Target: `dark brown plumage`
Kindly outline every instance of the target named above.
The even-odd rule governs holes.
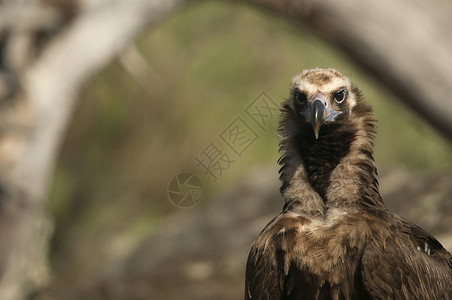
[[[252,246],[249,255],[246,271],[245,299],[452,299],[452,257],[435,238],[415,224],[388,211],[380,197],[373,155],[375,128],[371,107],[364,101],[359,90],[345,76],[333,69],[310,69],[302,72],[294,77],[290,97],[283,105],[279,132],[282,138],[280,148],[282,153],[280,175],[282,183],[281,190],[285,203],[283,211],[266,226]]]

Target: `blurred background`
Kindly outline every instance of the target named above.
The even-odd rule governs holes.
[[[70,282],[96,271],[133,248],[144,238],[160,228],[159,224],[172,214],[189,215],[209,204],[222,194],[235,189],[239,183],[264,174],[277,183],[278,136],[274,133],[277,127],[277,120],[265,132],[258,132],[259,138],[220,176],[216,183],[198,167],[195,160],[211,141],[219,141],[219,135],[264,91],[277,105],[287,97],[292,76],[305,68],[318,67],[333,67],[351,76],[374,108],[379,121],[375,157],[381,174],[395,171],[424,174],[452,167],[452,145],[404,107],[382,86],[367,76],[346,56],[332,44],[320,38],[307,28],[301,28],[247,6],[220,2],[197,3],[170,17],[154,30],[137,38],[136,45],[156,77],[144,87],[117,60],[96,76],[85,90],[67,135],[55,174],[48,204],[57,224],[52,244],[51,260],[59,277]],[[199,203],[190,209],[182,210],[168,200],[168,184],[173,177],[184,172],[197,174],[205,189]],[[275,207],[282,207],[282,200],[275,196]],[[244,248],[240,261],[245,262],[246,252]],[[190,234],[190,228],[186,228],[186,234]]]
[[[152,30],[142,32],[128,48],[87,82],[81,93],[60,151],[45,206],[54,224],[48,255],[52,274],[51,284],[31,297],[37,299],[230,299],[242,297],[245,264],[248,248],[266,223],[283,208],[278,191],[278,156],[277,115],[270,116],[264,128],[255,123],[245,109],[262,99],[277,107],[288,96],[291,77],[303,69],[315,67],[333,67],[350,76],[374,108],[378,129],[375,154],[382,192],[390,208],[420,224],[438,237],[447,249],[452,250],[451,215],[452,143],[409,109],[379,81],[374,79],[335,43],[307,27],[237,2],[217,1],[199,1],[172,14]],[[171,202],[168,194],[171,180],[181,173],[192,173],[201,181],[202,194],[190,208],[181,208]],[[238,117],[255,132],[255,140],[239,155],[229,148],[221,135]],[[214,179],[196,161],[212,142],[234,161]]]

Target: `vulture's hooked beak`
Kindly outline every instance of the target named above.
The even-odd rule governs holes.
[[[314,132],[316,139],[318,139],[320,129],[323,124],[334,120],[336,116],[340,115],[342,112],[334,110],[329,106],[329,102],[323,94],[315,94],[309,101],[310,105],[302,114],[305,118],[306,122],[311,122]]]

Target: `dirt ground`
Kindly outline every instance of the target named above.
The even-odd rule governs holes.
[[[98,278],[86,278],[83,283],[70,289],[60,290],[54,289],[37,297],[39,299],[179,299],[241,299],[243,294],[245,265],[248,249],[261,230],[273,216],[280,212],[283,203],[278,191],[279,185],[276,173],[263,169],[252,172],[231,189],[214,199],[205,202],[190,210],[180,210],[166,218],[160,225],[158,230],[134,251],[129,257],[99,273]],[[452,250],[452,170],[445,170],[430,174],[411,174],[405,171],[395,170],[380,176],[381,193],[389,209],[419,224],[438,239],[447,249]]]

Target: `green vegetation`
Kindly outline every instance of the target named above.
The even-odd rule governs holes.
[[[302,69],[313,67],[334,67],[351,76],[374,107],[379,122],[376,149],[376,160],[380,171],[395,167],[405,168],[415,171],[428,171],[452,166],[452,146],[405,108],[383,87],[369,78],[333,45],[316,36],[310,31],[243,5],[223,2],[200,2],[172,16],[160,26],[137,40],[137,46],[157,76],[155,81],[150,81],[146,92],[119,63],[115,62],[95,77],[86,88],[63,147],[50,197],[49,208],[56,220],[56,233],[53,245],[53,261],[58,272],[60,263],[73,272],[94,272],[96,267],[119,255],[110,253],[120,237],[131,236],[137,241],[152,231],[156,222],[168,212],[178,210],[167,200],[166,189],[171,178],[181,172],[197,172],[207,188],[203,203],[223,189],[234,188],[229,183],[240,178],[251,168],[263,165],[274,166],[276,179],[278,138],[274,133],[277,125],[264,131],[258,131],[259,137],[214,185],[201,172],[194,159],[212,140],[219,141],[219,134],[238,116],[245,116],[244,109],[263,91],[279,104],[287,95],[291,77]],[[87,253],[83,247],[97,250],[89,252],[90,258],[81,257]],[[80,264],[91,264],[89,268]]]

